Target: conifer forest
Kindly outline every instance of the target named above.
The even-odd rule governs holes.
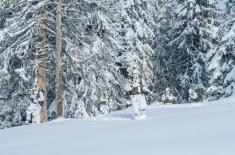
[[[128,97],[125,86],[132,71],[137,69],[151,92],[146,96],[148,105],[154,102],[162,102],[162,96],[167,88],[171,90],[177,104],[218,100],[235,95],[235,0],[0,0],[0,128],[6,128],[25,125],[29,105],[33,102],[40,103],[40,119],[42,123],[61,117],[66,118],[86,118],[108,113],[129,107]],[[189,90],[195,91],[199,97],[198,101],[191,100]]]

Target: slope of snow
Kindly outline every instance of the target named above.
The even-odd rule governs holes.
[[[58,120],[40,125],[34,125],[1,130],[0,133],[0,155],[89,155],[234,155],[235,149],[235,97],[209,103],[197,104],[171,105],[157,105],[149,106],[147,114],[148,117],[144,120],[135,121],[131,120],[130,109],[90,119],[78,120]]]

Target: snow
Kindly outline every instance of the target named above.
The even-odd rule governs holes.
[[[45,98],[43,92],[41,90],[39,93],[39,97],[38,101],[42,102],[42,100],[43,102]]]
[[[189,90],[189,95],[191,99],[197,99],[198,97],[198,95],[194,90],[190,89]]]
[[[228,74],[225,79],[225,81],[232,81],[230,80],[235,79],[235,68],[233,68]]]
[[[225,10],[226,8],[226,4],[227,0],[219,0],[216,5],[216,8],[220,10]]]
[[[7,68],[7,66],[8,68],[7,63],[4,63],[3,67],[1,68],[0,69],[0,75],[4,75],[8,73]]]
[[[233,155],[235,151],[235,97],[207,103],[172,105],[153,105],[148,107],[147,118],[143,120],[131,120],[131,113],[130,109],[88,119],[78,120],[74,119],[66,120],[61,119],[44,124],[38,124],[1,130],[0,133],[0,155],[43,155],[41,154],[71,155],[77,154],[86,155],[165,155]]]
[[[15,69],[15,71],[18,75],[19,73],[19,75],[22,79],[26,81],[29,80],[28,76],[27,78],[25,74],[26,74],[25,68],[21,67],[23,68]]]
[[[1,42],[4,38],[4,31],[1,31],[0,29],[0,40]]]
[[[40,105],[35,103],[31,103],[27,110],[27,121],[31,121],[30,120],[34,123],[40,123],[40,116],[41,106]],[[31,116],[31,113],[33,115]],[[30,118],[32,117],[33,117],[34,118]]]
[[[231,29],[222,39],[222,41],[230,40],[230,38],[233,39],[235,34],[235,22],[231,28]]]

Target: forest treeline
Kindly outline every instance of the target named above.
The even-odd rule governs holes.
[[[124,87],[127,78],[133,69],[138,69],[152,93],[148,97],[149,103],[160,98],[165,89],[169,87],[177,98],[177,104],[189,102],[189,89],[195,90],[205,100],[215,100],[233,95],[235,87],[235,0],[230,0],[0,0],[0,128],[22,125],[26,118],[26,109],[32,101],[31,97],[35,90],[43,93],[45,99],[42,104],[43,122],[57,117],[74,118],[93,116],[121,109],[127,107],[127,99]]]

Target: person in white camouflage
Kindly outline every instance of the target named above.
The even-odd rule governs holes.
[[[128,82],[126,86],[126,91],[129,93],[133,110],[133,118],[136,119],[145,117],[145,112],[147,107],[147,103],[146,100],[145,95],[149,93],[149,91],[144,80],[140,77],[139,71],[136,69],[135,68],[130,76],[129,74],[129,77]]]

